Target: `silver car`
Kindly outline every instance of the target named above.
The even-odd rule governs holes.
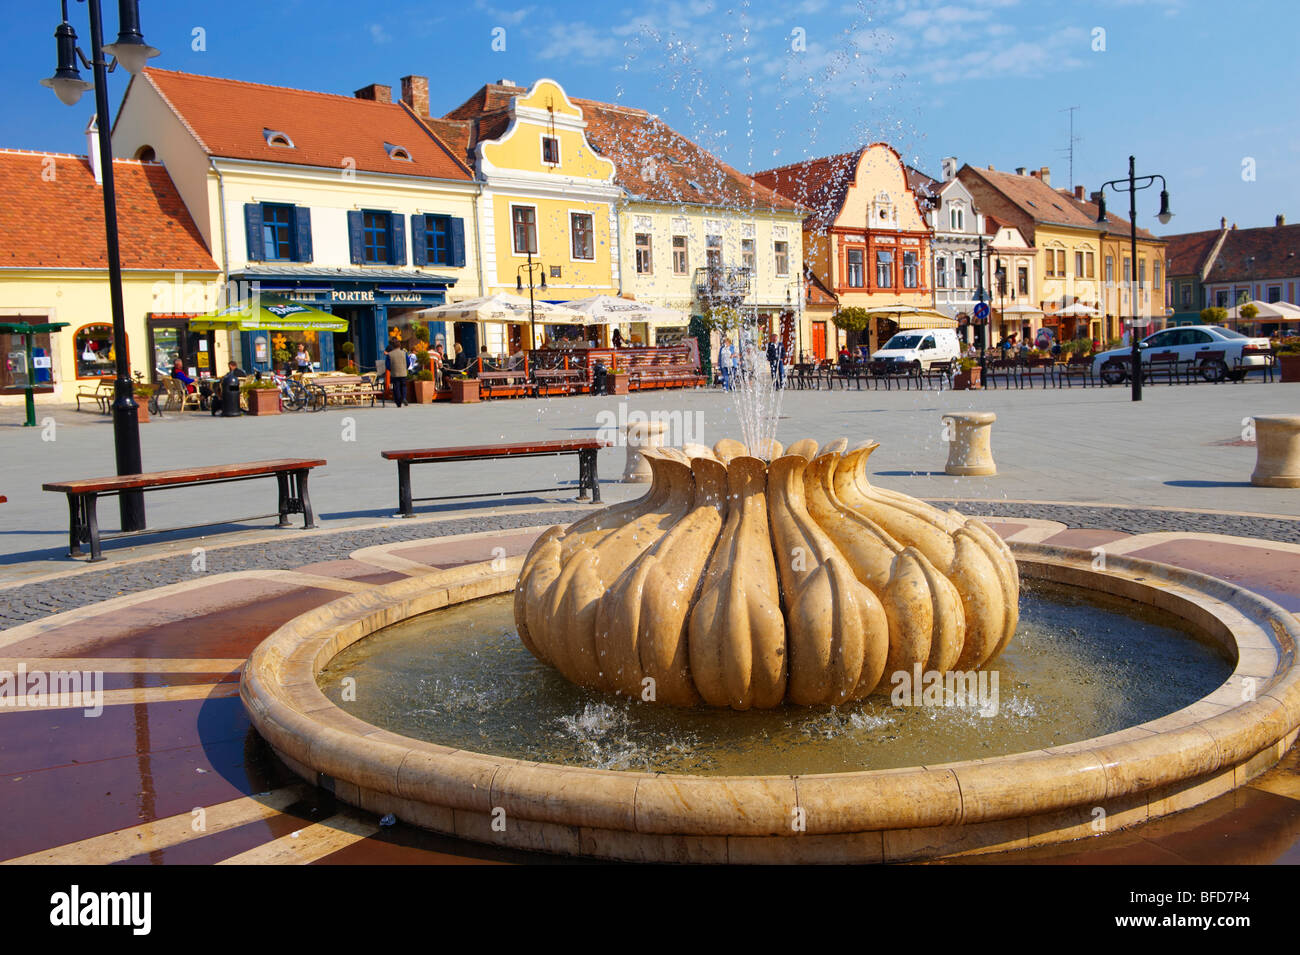
[[[1196,362],[1202,377],[1208,381],[1220,381],[1239,365],[1248,366],[1267,364],[1270,344],[1267,338],[1252,338],[1231,329],[1215,325],[1196,325],[1168,328],[1148,336],[1138,342],[1142,363],[1147,364],[1154,353],[1174,352],[1179,363]],[[1131,366],[1131,349],[1121,347],[1094,355],[1093,372],[1108,384],[1118,384],[1128,379]],[[1204,362],[1202,353],[1223,351],[1222,359]]]

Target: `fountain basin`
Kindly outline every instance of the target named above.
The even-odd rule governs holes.
[[[1096,835],[1194,806],[1242,784],[1271,767],[1294,741],[1300,720],[1300,678],[1295,665],[1296,618],[1268,600],[1217,579],[1134,558],[1111,556],[1106,571],[1093,570],[1089,552],[1024,544],[1012,545],[1022,577],[1114,594],[1173,613],[1236,662],[1230,679],[1202,699],[1167,716],[1113,733],[1050,748],[979,760],[872,771],[804,775],[708,776],[587,769],[492,756],[413,739],[364,723],[331,702],[317,685],[318,675],[340,651],[382,628],[429,611],[514,589],[521,560],[494,572],[489,563],[457,568],[347,596],[288,622],[258,647],[244,672],[240,694],[258,731],[295,772],[351,804],[437,831],[490,844],[610,859],[731,862],[798,861],[899,861],[1029,846]]]

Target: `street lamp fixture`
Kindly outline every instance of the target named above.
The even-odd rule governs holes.
[[[1131,348],[1131,361],[1130,372],[1133,402],[1142,400],[1142,382],[1141,359],[1137,333],[1138,310],[1137,281],[1138,263],[1136,239],[1136,192],[1154,185],[1157,179],[1161,182],[1160,207],[1157,217],[1162,224],[1167,224],[1173,216],[1169,206],[1169,197],[1165,178],[1158,174],[1138,177],[1135,173],[1135,158],[1130,155],[1128,177],[1104,182],[1098,194],[1098,224],[1104,224],[1107,219],[1104,191],[1107,186],[1116,191],[1127,192],[1130,197],[1130,263],[1129,276],[1132,313],[1130,326]]]
[[[91,59],[78,48],[76,34],[68,19],[68,2],[62,0],[62,20],[55,30],[57,61],[55,75],[41,81],[66,105],[75,105],[86,91],[94,89],[104,211],[115,366],[114,400],[112,405],[116,467],[119,475],[142,473],[142,464],[137,406],[130,371],[122,286],[122,273],[117,218],[111,138],[112,125],[108,98],[107,75],[119,62],[132,74],[138,73],[149,59],[160,52],[145,43],[140,28],[138,0],[119,0],[119,35],[116,44],[104,45],[101,0],[85,0],[90,19]],[[145,530],[145,512],[142,491],[129,491],[119,494],[122,531]],[[82,80],[77,67],[77,61],[92,71],[94,84]]]
[[[523,273],[528,274],[528,287],[530,311],[530,343],[528,351],[530,352],[537,347],[537,340],[535,332],[535,314],[534,291],[535,287],[543,291],[547,290],[545,266],[541,263],[534,263],[532,259],[533,250],[530,246],[527,250],[527,264],[518,266],[516,286],[518,294],[523,293]],[[541,283],[535,286],[533,278],[534,269],[541,269]]]

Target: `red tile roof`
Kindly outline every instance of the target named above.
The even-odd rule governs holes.
[[[1162,237],[1166,243],[1166,255],[1169,276],[1200,275],[1201,270],[1207,263],[1207,259],[1222,231],[1218,229]]]
[[[1300,277],[1300,224],[1289,225],[1241,229],[1230,229],[1205,281],[1210,282],[1267,280]]]
[[[340,169],[351,159],[357,170],[465,181],[473,176],[453,148],[444,143],[404,105],[149,68],[131,82],[148,82],[159,92],[211,156]],[[294,149],[269,145],[264,130],[282,132],[292,141]],[[391,158],[384,144],[405,147],[413,161],[407,162]]]
[[[832,224],[842,209],[849,187],[853,183],[862,149],[854,151],[802,161],[773,169],[755,173],[754,178],[764,185],[788,197],[811,212],[808,218],[810,228],[826,228]]]
[[[760,209],[798,213],[796,204],[743,174],[674,130],[644,110],[573,97],[572,102],[582,110],[589,144],[601,155],[615,163],[615,181],[636,199],[673,204],[712,205],[743,209]],[[512,98],[528,93],[523,87],[488,84],[431,126],[441,132],[445,127],[436,123],[457,122],[456,140],[465,142],[467,150],[473,150],[479,142],[499,137],[508,126]]]
[[[96,183],[87,158],[68,155],[0,150],[0,264],[0,268],[107,269],[102,187]],[[114,170],[122,268],[132,270],[219,271],[162,164],[116,160]]]
[[[966,164],[959,173],[969,190],[973,183],[962,174],[967,174],[995,191],[1022,213],[1038,223],[1101,231],[1096,221],[1096,208],[1090,216],[1082,207],[1086,205],[1057,191],[1036,176],[1017,174],[979,168]],[[980,195],[974,195],[976,205],[980,205]]]
[[[1096,222],[1098,207],[1095,202],[1077,199],[1066,189],[1057,190],[1058,194],[1081,211],[1096,226],[1102,225]],[[1104,230],[1108,234],[1128,238],[1132,232],[1129,221],[1121,218],[1108,210]],[[1136,231],[1137,237],[1142,240],[1152,242],[1162,241],[1145,229],[1138,227]]]

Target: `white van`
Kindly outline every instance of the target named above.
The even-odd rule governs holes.
[[[936,362],[954,362],[961,357],[961,347],[955,329],[917,329],[898,332],[882,347],[872,354],[872,359],[916,365],[925,372]]]

